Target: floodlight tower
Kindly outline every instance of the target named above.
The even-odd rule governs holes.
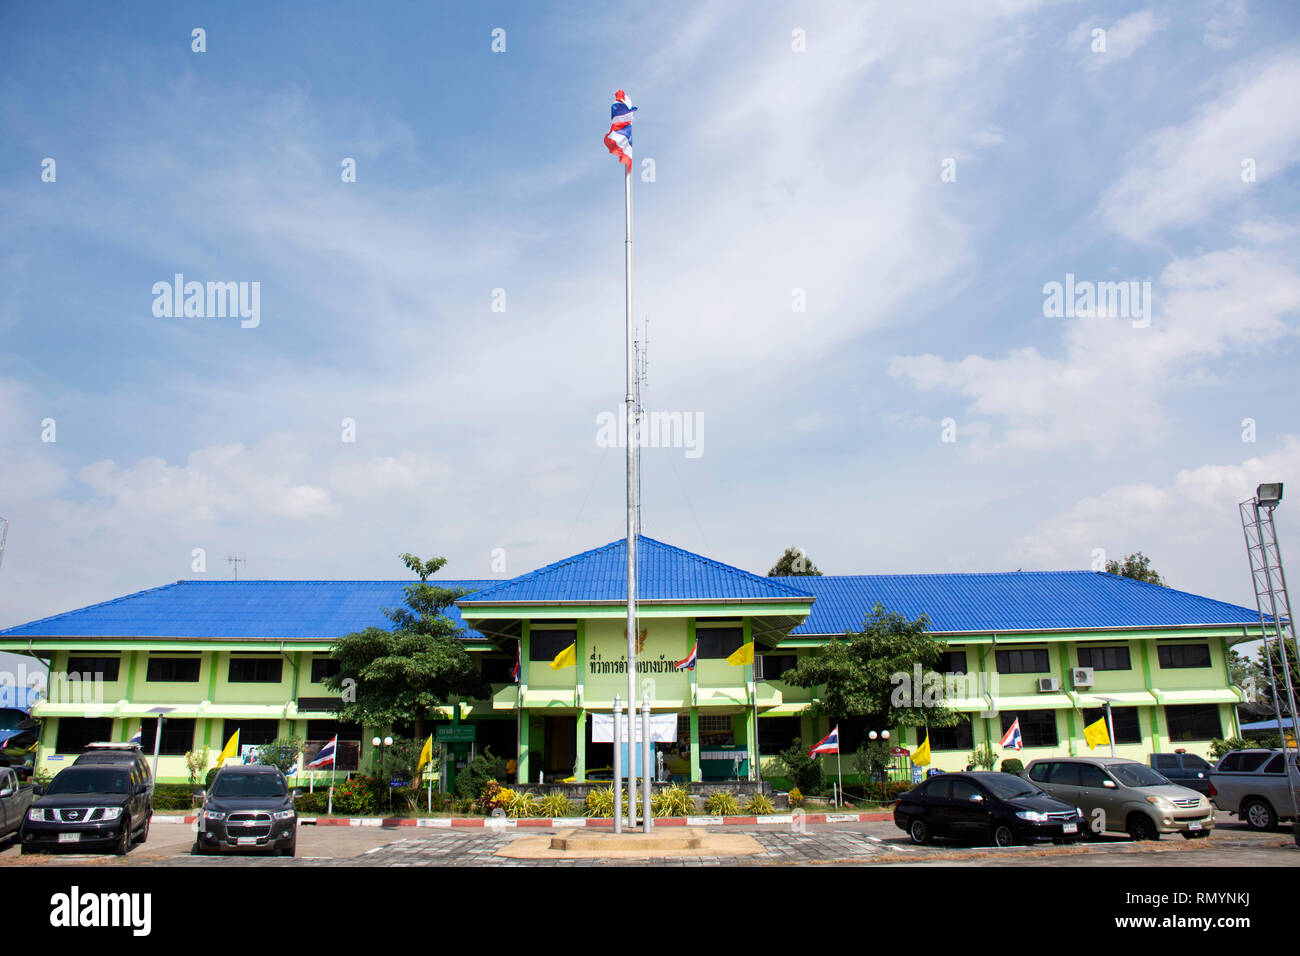
[[[1274,511],[1282,500],[1283,483],[1268,483],[1258,485],[1255,496],[1239,505],[1263,638],[1264,653],[1284,759],[1284,770],[1292,803],[1293,837],[1300,847],[1300,802],[1296,790],[1296,776],[1300,771],[1300,735],[1295,690],[1287,641],[1288,629],[1294,644],[1295,631],[1274,520]],[[1291,720],[1294,755],[1287,761],[1287,736],[1282,721],[1280,697],[1285,692]],[[1277,650],[1281,673],[1280,681],[1273,664],[1273,654],[1269,648],[1270,630]],[[1294,761],[1294,769],[1285,765]]]

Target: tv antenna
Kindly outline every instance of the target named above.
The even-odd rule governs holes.
[[[246,563],[246,558],[233,556],[228,556],[227,560],[229,564],[231,564],[234,569],[234,580],[238,582],[238,567],[240,563]]]

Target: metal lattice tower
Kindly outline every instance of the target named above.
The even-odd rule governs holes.
[[[1283,753],[1287,754],[1286,733],[1282,723],[1281,699],[1285,693],[1292,723],[1292,739],[1295,743],[1295,760],[1300,767],[1300,731],[1288,641],[1295,647],[1295,632],[1273,513],[1281,498],[1281,485],[1269,486],[1261,485],[1259,490],[1270,489],[1268,497],[1259,493],[1239,506],[1261,627],[1267,670]],[[1284,766],[1289,785],[1293,814],[1293,831],[1300,846],[1300,801],[1297,797],[1294,772]],[[1280,665],[1281,675],[1277,674],[1274,667],[1274,653],[1269,649],[1270,637]]]

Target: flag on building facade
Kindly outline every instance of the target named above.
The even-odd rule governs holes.
[[[308,770],[317,769],[334,765],[336,757],[337,745],[338,738],[337,734],[333,739],[321,747],[314,759],[306,765]]]
[[[230,739],[226,743],[217,760],[216,767],[220,768],[226,760],[237,756],[239,751],[239,741],[240,731],[237,729]]]
[[[632,106],[624,90],[618,90],[614,95],[615,102],[611,105],[611,123],[609,131],[605,137],[604,142],[609,152],[617,157],[621,163],[630,169],[632,162],[632,114],[637,108]]]
[[[691,650],[687,657],[676,663],[675,669],[679,671],[684,670],[694,670],[697,662],[698,640]]]
[[[931,762],[931,748],[927,729],[924,740],[921,744],[910,756],[911,762],[917,766],[928,766]]]
[[[138,745],[142,745],[142,726],[136,729],[136,733],[130,738],[128,742]]]
[[[520,681],[521,669],[521,640],[517,645],[516,661],[513,669],[511,673],[511,681],[517,683]]]
[[[727,663],[734,666],[753,664],[754,660],[754,645],[752,641],[741,645],[739,649],[727,657]]]
[[[418,760],[416,770],[417,777],[425,765],[431,762],[433,749],[433,735],[430,734],[421,751]]]
[[[1084,728],[1084,737],[1090,749],[1094,749],[1098,746],[1111,744],[1106,718],[1102,718]]]
[[[838,724],[829,734],[816,744],[809,752],[810,758],[818,754],[839,754],[839,749]]]
[[[1001,739],[999,746],[1005,749],[1008,748],[1017,750],[1021,750],[1023,747],[1022,737],[1018,717],[1013,722]]]
[[[576,664],[576,642],[569,645],[560,652],[552,661],[550,666],[553,670],[557,670],[575,666]]]

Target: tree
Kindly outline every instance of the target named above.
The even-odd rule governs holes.
[[[768,576],[821,576],[822,572],[809,560],[803,549],[793,546],[787,548],[779,560],[768,572]]]
[[[806,795],[815,795],[821,793],[824,787],[823,771],[820,762],[809,756],[800,738],[794,738],[790,747],[779,753],[778,757],[793,785]]]
[[[1281,651],[1274,631],[1267,643],[1267,657],[1264,643],[1259,646],[1257,660],[1249,673],[1254,679],[1260,702],[1272,709],[1275,698],[1283,718],[1290,716],[1290,705],[1286,687],[1285,670],[1282,660]],[[1291,637],[1284,638],[1292,685],[1300,699],[1300,662],[1297,658],[1296,640]],[[1271,657],[1272,681],[1270,681],[1269,661]]]
[[[954,692],[935,669],[948,645],[927,635],[928,620],[924,614],[911,622],[898,612],[888,612],[879,603],[865,619],[862,630],[827,644],[821,653],[799,659],[798,666],[785,672],[780,679],[795,686],[818,689],[810,713],[835,717],[868,717],[883,728],[914,726],[946,727],[956,724],[962,717],[944,705],[945,698],[966,695]]]
[[[1150,565],[1150,559],[1140,551],[1126,557],[1122,563],[1111,559],[1106,562],[1105,569],[1107,573],[1150,583],[1161,586],[1167,586],[1166,582]]]
[[[326,686],[344,696],[339,720],[386,727],[409,720],[414,723],[414,738],[425,738],[424,723],[438,709],[461,697],[484,697],[489,690],[462,643],[463,630],[444,613],[465,591],[436,587],[427,580],[447,563],[444,557],[423,562],[416,555],[402,554],[401,559],[420,579],[405,588],[406,607],[383,610],[395,626],[390,632],[374,626],[335,640],[329,655],[340,664],[338,673],[325,679]]]
[[[296,766],[304,741],[293,737],[285,737],[276,740],[259,748],[258,755],[258,763],[277,767],[282,773],[286,774]]]

